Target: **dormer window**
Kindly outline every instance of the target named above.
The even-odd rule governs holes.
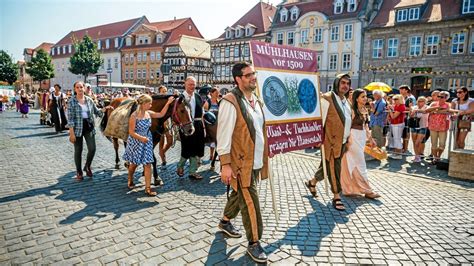
[[[344,0],[336,0],[334,6],[334,13],[337,14],[341,14],[343,11],[343,6]]]
[[[114,46],[116,49],[119,45],[119,38],[115,38],[114,41]]]
[[[462,14],[474,13],[474,0],[463,0]]]
[[[238,38],[241,36],[242,32],[241,28],[239,26],[235,31],[235,37]]]
[[[247,24],[247,26],[245,28],[245,36],[249,36],[253,35],[254,31],[254,27],[256,27],[251,24]]]
[[[251,28],[246,28],[246,36],[250,36],[251,34]]]
[[[403,10],[398,10],[397,13],[397,22],[402,22],[407,21],[408,17],[408,10],[406,9],[401,9]]]
[[[286,22],[288,19],[288,10],[285,8],[283,8],[280,12],[280,21],[282,22]]]
[[[98,49],[100,50],[102,48],[101,45],[101,41],[99,40],[97,44]]]
[[[156,43],[162,43],[163,39],[163,38],[161,34],[157,34],[159,35],[156,35]]]
[[[347,10],[348,12],[352,12],[356,11],[357,8],[357,4],[356,0],[348,0],[348,5]]]
[[[226,39],[231,39],[232,37],[232,30],[233,32],[232,28],[229,27],[226,31]]]
[[[126,46],[131,46],[132,42],[131,38],[129,37],[127,37],[126,40]]]
[[[298,7],[294,6],[295,7],[291,8],[291,17],[290,17],[292,21],[298,20],[297,19],[299,14],[299,10]]]
[[[409,15],[408,20],[412,21],[413,20],[418,20],[419,18],[420,12],[420,8],[418,7],[414,8],[410,8],[409,11]]]

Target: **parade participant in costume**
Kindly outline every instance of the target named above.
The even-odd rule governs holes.
[[[29,108],[29,98],[28,96],[23,89],[21,90],[20,91],[20,111],[22,114],[22,118],[28,118]]]
[[[97,108],[92,99],[84,95],[84,85],[81,81],[77,81],[73,84],[75,95],[68,102],[68,118],[69,138],[70,142],[74,144],[74,157],[77,174],[75,178],[79,181],[83,179],[82,159],[83,141],[85,139],[87,146],[88,153],[84,169],[86,172],[87,176],[92,177],[93,175],[91,168],[92,161],[96,151],[94,119],[94,114],[100,116],[104,115],[104,111]],[[111,106],[107,106],[106,108],[114,108]]]
[[[221,181],[231,186],[233,190],[224,209],[223,217],[218,227],[230,237],[239,238],[242,234],[229,222],[241,212],[243,223],[249,243],[247,252],[255,262],[263,263],[267,261],[267,255],[260,243],[263,231],[263,225],[256,185],[258,179],[266,179],[268,175],[268,147],[262,104],[258,100],[254,92],[256,88],[256,72],[251,64],[244,62],[233,65],[232,74],[237,86],[220,101],[217,136],[217,151],[220,157],[221,167]]]
[[[332,203],[334,208],[340,211],[346,210],[340,198],[341,186],[340,182],[341,166],[341,159],[346,149],[345,145],[349,137],[352,122],[351,115],[351,107],[344,95],[349,91],[351,84],[351,77],[347,74],[339,74],[334,81],[333,90],[322,95],[321,102],[322,114],[324,129],[324,138],[323,142],[324,146],[326,166],[328,170],[327,174],[331,185],[331,190],[334,195]],[[313,179],[304,182],[313,196],[316,197],[316,183],[324,179],[322,161]]]
[[[188,158],[190,162],[189,173],[189,177],[196,179],[203,179],[197,172],[199,158],[204,156],[204,147],[205,135],[203,117],[204,112],[202,107],[204,103],[201,97],[195,92],[196,84],[196,79],[190,75],[185,81],[185,90],[183,93],[187,102],[190,106],[191,110],[191,117],[195,130],[193,134],[189,136],[187,136],[180,132],[181,146],[181,157],[177,167],[177,173],[180,177],[184,175],[184,166]]]
[[[123,158],[126,161],[130,162],[128,169],[128,188],[133,189],[134,187],[133,176],[138,165],[143,165],[144,169],[145,183],[145,193],[150,196],[155,196],[157,193],[151,190],[151,163],[153,163],[153,145],[152,134],[150,130],[152,118],[162,118],[166,113],[170,104],[174,101],[174,97],[170,97],[167,103],[159,113],[148,110],[152,107],[152,97],[146,94],[142,94],[136,101],[138,104],[138,109],[129,117],[129,135],[127,140],[127,144]]]
[[[215,134],[217,127],[217,123],[211,125],[206,125],[206,132],[212,134],[206,134],[206,143],[210,148],[210,156],[209,160],[211,161],[211,166],[210,171],[214,170],[217,153],[215,150],[216,145]],[[209,92],[210,98],[207,98],[204,108],[207,111],[213,113],[216,118],[218,117],[219,103],[220,99],[219,98],[219,93],[218,89],[214,87],[215,88],[211,88]]]
[[[52,123],[53,121],[55,127],[56,133],[58,133],[65,129],[66,125],[67,125],[67,121],[64,108],[65,108],[65,98],[66,98],[65,94],[61,92],[61,88],[59,84],[55,84],[54,87],[54,91],[50,94],[48,107],[52,117]]]
[[[166,157],[166,153],[171,147],[173,143],[173,137],[171,133],[172,128],[171,119],[170,117],[167,121],[165,121],[163,125],[164,125],[163,132],[160,137],[159,146],[159,154],[162,162],[161,165],[162,169],[165,169],[167,164]],[[163,95],[167,94],[168,90],[165,86],[160,86],[158,89],[159,94]]]
[[[364,194],[365,198],[374,199],[380,197],[380,195],[373,191],[369,184],[364,152],[366,141],[369,140],[371,145],[375,146],[378,144],[371,136],[368,125],[369,121],[369,114],[365,106],[367,99],[367,95],[365,91],[361,89],[356,89],[353,94],[352,111],[352,122],[349,139],[347,143],[347,151],[343,156],[342,160],[341,179],[341,186],[344,195],[359,195]]]

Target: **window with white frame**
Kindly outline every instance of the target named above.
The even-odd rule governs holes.
[[[439,42],[439,35],[428,35],[426,38],[426,55],[436,55],[438,54]]]
[[[131,38],[129,37],[127,37],[126,40],[126,46],[131,46],[132,42]]]
[[[239,56],[239,46],[235,46],[234,49],[234,58],[238,58]]]
[[[65,54],[66,54],[66,46],[63,46],[62,49],[63,50],[62,53]]]
[[[249,56],[249,45],[247,44],[245,44],[243,54],[245,56]]]
[[[134,61],[134,54],[132,54],[134,53],[130,54],[130,62],[133,63]]]
[[[230,29],[229,28],[226,32],[226,39],[230,39],[232,36],[232,30]]]
[[[304,44],[309,43],[308,37],[309,31],[309,29],[305,28],[307,29],[302,29],[300,32],[301,36],[300,37],[300,42]]]
[[[383,50],[383,39],[375,39],[374,41],[373,39],[372,50],[372,58],[382,58]]]
[[[422,37],[420,36],[412,36],[410,37],[409,46],[409,55],[412,56],[417,56],[421,55],[421,41]]]
[[[146,69],[143,69],[142,72],[142,77],[143,79],[147,79],[147,73]]]
[[[388,57],[397,57],[398,55],[398,39],[396,38],[390,38],[389,40],[388,38],[387,56]]]
[[[474,0],[463,0],[462,14],[473,13],[474,13]]]
[[[55,56],[53,55],[55,55],[55,51],[54,46],[51,50],[51,55]]]
[[[235,32],[235,36],[236,38],[241,37],[242,31],[240,27],[236,28]]]
[[[402,22],[407,21],[408,17],[408,10],[406,9],[402,9],[397,11],[397,22]]]
[[[110,47],[110,40],[108,39],[106,39],[105,44],[105,49],[109,49]]]
[[[118,69],[119,63],[118,62],[118,58],[116,57],[114,57],[114,68],[117,69]]]
[[[341,14],[343,11],[343,7],[344,1],[342,0],[336,0],[334,4],[334,13],[337,14]]]
[[[220,59],[221,55],[221,50],[218,46],[218,48],[216,48],[214,53],[215,57],[213,58],[217,59]]]
[[[456,33],[453,35],[451,49],[451,53],[454,54],[462,54],[464,53],[465,41],[465,36],[466,34],[463,30],[463,32]]]
[[[288,32],[287,35],[287,44],[290,45],[294,45],[294,32]]]
[[[107,66],[108,70],[110,68],[112,68],[112,63],[110,62],[112,62],[111,58],[107,58]]]
[[[329,70],[337,70],[337,64],[338,58],[338,54],[332,54],[330,55],[329,66]]]
[[[150,61],[153,61],[151,62],[155,61],[155,53],[156,52],[152,51],[150,53]]]
[[[414,8],[410,8],[409,10],[409,13],[408,20],[412,21],[414,20],[418,20],[419,18],[420,12],[420,8],[418,7]]]
[[[344,27],[344,40],[351,40],[353,35],[353,25],[351,24],[345,24]]]
[[[142,60],[142,55],[139,51],[137,54],[137,62],[141,62]]]
[[[129,71],[127,68],[125,71],[125,79],[128,80],[129,78]]]
[[[293,21],[297,20],[299,14],[299,10],[298,7],[294,6],[291,10],[291,15],[290,19]]]
[[[157,34],[156,37],[156,43],[162,43],[162,38],[163,38],[161,34]]]
[[[317,43],[321,43],[323,40],[323,29],[321,28],[315,28],[314,31],[314,42]]]
[[[115,38],[114,41],[114,46],[116,49],[119,45],[119,38]]]
[[[284,33],[280,32],[276,34],[276,43],[282,45],[283,43],[283,34]]]
[[[143,59],[142,57],[143,62],[146,62],[147,60],[147,52],[143,52]]]
[[[142,77],[141,73],[141,69],[137,69],[137,79],[141,79]]]
[[[225,47],[225,58],[229,58],[230,56],[230,47]]]
[[[61,53],[61,49],[59,45],[57,48],[56,46],[57,54],[60,55]]]
[[[357,7],[357,1],[355,0],[348,0],[348,3],[347,8],[348,12],[352,12],[356,11]]]
[[[130,55],[126,54],[124,56],[124,62],[127,63],[129,62],[129,56]]]
[[[317,52],[317,66],[319,70],[320,68],[320,66],[322,62],[320,61],[322,60],[321,53],[323,52]]]
[[[250,26],[246,28],[245,31],[245,36],[250,36],[254,33],[253,32],[252,26],[251,28]]]
[[[68,47],[68,52],[71,53],[72,53],[72,44],[69,44]]]
[[[280,12],[280,21],[282,22],[286,22],[288,19],[288,10],[285,8],[283,8]]]
[[[161,59],[161,52],[157,51],[155,54],[156,58],[156,61],[160,61]]]
[[[343,53],[342,56],[342,69],[345,70],[350,70],[351,68],[351,54],[349,53]]]
[[[461,84],[461,79],[457,78],[450,78],[448,82],[448,89],[451,90],[456,90],[456,89],[460,88]]]
[[[470,53],[474,53],[474,30],[472,33],[471,31],[470,44]]]
[[[134,78],[134,70],[132,70],[134,69],[130,70],[130,79],[133,80]]]
[[[333,25],[331,28],[331,41],[339,41],[339,25]]]

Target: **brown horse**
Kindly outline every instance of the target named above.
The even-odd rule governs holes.
[[[174,126],[178,126],[181,131],[186,135],[192,135],[194,132],[194,128],[191,117],[190,108],[184,99],[183,95],[175,96],[175,99],[168,109],[164,117],[152,119],[152,124],[150,128],[153,140],[153,149],[159,143],[160,137],[164,130],[164,122],[171,117]],[[163,108],[171,95],[152,95],[152,106],[150,110],[156,112],[160,112]],[[113,142],[115,153],[115,168],[119,170],[119,165],[120,159],[118,153],[119,143],[117,138],[108,138]],[[158,175],[156,164],[156,158],[153,152],[154,163],[153,161],[153,173],[155,186],[162,182]],[[115,99],[109,104],[115,108],[131,99],[126,97]],[[101,129],[104,131],[107,125],[108,119],[114,110],[108,109],[101,123]],[[132,106],[132,113],[136,108],[136,104]],[[125,140],[124,143],[126,145]]]

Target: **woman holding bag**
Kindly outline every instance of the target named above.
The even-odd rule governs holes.
[[[421,95],[417,100],[416,104],[410,112],[410,116],[408,120],[408,126],[410,129],[415,155],[413,162],[421,162],[421,158],[425,149],[425,145],[423,141],[426,137],[428,124],[428,118],[429,114],[425,113],[427,107],[426,103],[427,99]]]
[[[465,145],[465,141],[468,133],[471,129],[472,114],[474,113],[474,99],[469,97],[468,89],[464,86],[457,90],[457,98],[453,100],[451,104],[451,108],[457,111],[458,118],[457,123],[456,148],[460,149],[464,149]]]
[[[361,89],[356,89],[353,94],[352,111],[352,122],[347,151],[342,158],[341,167],[341,187],[344,195],[364,195],[366,198],[373,199],[380,197],[380,195],[373,191],[368,182],[368,174],[365,159],[364,150],[367,140],[373,146],[377,145],[375,141],[371,136],[368,125],[369,121],[369,115],[368,111],[365,107],[367,100],[367,96],[365,91]]]

